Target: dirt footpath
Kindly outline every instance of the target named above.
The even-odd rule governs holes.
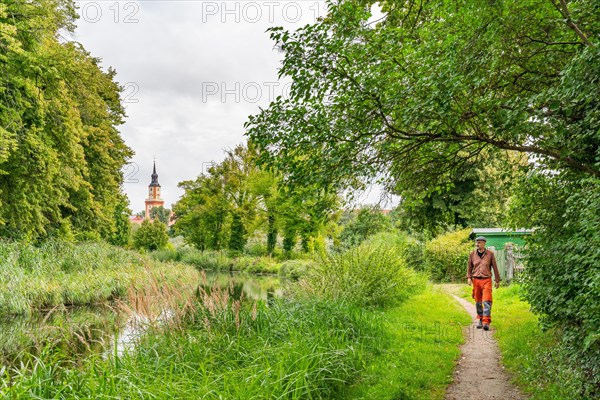
[[[492,305],[492,323],[488,332],[481,329],[476,329],[476,314],[475,305],[466,300],[455,295],[457,285],[440,285],[443,290],[455,298],[473,318],[473,324],[463,330],[466,341],[461,347],[462,354],[454,373],[454,382],[449,386],[445,399],[450,400],[493,399],[512,400],[527,399],[524,395],[520,393],[516,387],[509,382],[509,378],[500,362],[500,351],[496,341],[493,336],[494,330],[493,320],[494,316],[494,309]]]

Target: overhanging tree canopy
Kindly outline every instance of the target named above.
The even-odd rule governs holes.
[[[279,28],[271,28],[271,36],[285,55],[279,75],[293,79],[289,98],[279,98],[247,122],[248,136],[264,150],[261,160],[290,173],[290,179],[326,182],[344,182],[355,176],[374,177],[395,167],[396,179],[414,188],[421,180],[426,188],[446,171],[428,174],[428,166],[436,164],[450,171],[470,159],[479,157],[484,148],[490,147],[527,153],[536,165],[554,169],[568,168],[593,176],[600,176],[599,132],[600,108],[597,98],[600,93],[600,74],[598,41],[600,30],[598,2],[554,0],[454,1],[419,1],[383,2],[384,19],[369,23],[371,1],[343,1],[330,7],[330,14],[321,21],[292,33]]]

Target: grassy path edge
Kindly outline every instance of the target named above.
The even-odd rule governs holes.
[[[565,361],[561,358],[559,341],[552,331],[544,332],[540,328],[538,316],[530,312],[530,306],[523,298],[524,294],[520,285],[513,284],[493,290],[492,323],[497,331],[495,335],[501,352],[501,363],[509,373],[512,382],[518,386],[523,392],[529,395],[531,400],[570,400],[582,398],[577,393],[578,386],[576,377],[570,376],[568,370],[563,371]],[[474,304],[470,286],[458,284],[453,286],[454,294]]]
[[[347,397],[354,400],[367,399],[389,400],[416,399],[443,399],[448,385],[452,382],[454,369],[460,355],[459,347],[464,341],[462,330],[464,326],[471,323],[471,319],[460,305],[435,285],[429,283],[423,292],[412,297],[398,306],[382,311],[386,324],[385,328],[387,339],[381,350],[365,368],[361,380],[351,387]]]

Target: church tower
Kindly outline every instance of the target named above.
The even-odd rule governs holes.
[[[145,201],[145,218],[150,220],[150,210],[155,207],[164,206],[164,201],[161,197],[161,192],[160,194],[161,187],[158,181],[158,175],[156,172],[156,167],[154,161],[153,172],[151,178],[151,182],[148,187],[148,197]]]

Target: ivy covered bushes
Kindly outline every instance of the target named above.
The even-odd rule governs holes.
[[[531,304],[533,311],[540,315],[543,327],[558,332],[562,342],[562,351],[570,360],[571,374],[584,384],[580,388],[582,398],[597,398],[600,394],[600,216],[600,178],[586,178],[579,181],[557,177],[553,179],[532,175],[529,180],[529,186],[523,190],[530,195],[521,197],[523,202],[535,201],[545,205],[529,216],[539,227],[529,239],[524,282],[526,299]]]

